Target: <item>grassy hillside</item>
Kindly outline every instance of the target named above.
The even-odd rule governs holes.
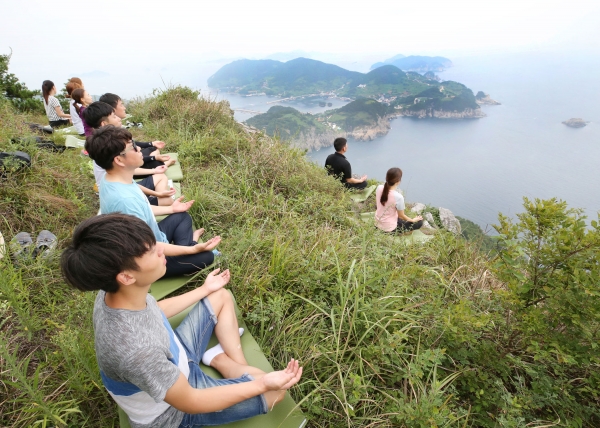
[[[502,217],[498,221],[500,257],[490,260],[478,247],[448,233],[440,233],[426,245],[406,247],[353,215],[357,209],[339,183],[305,158],[304,153],[259,134],[247,135],[232,117],[228,106],[197,98],[198,94],[186,88],[173,88],[131,103],[129,110],[144,127],[136,136],[167,141],[169,150],[178,151],[185,176],[181,187],[186,197],[197,200],[190,211],[195,223],[222,237],[220,266],[232,269],[232,290],[251,330],[274,367],[295,356],[305,368],[301,383],[290,392],[308,416],[310,427],[429,427],[600,426],[600,360],[596,349],[599,337],[600,231],[595,223],[587,228],[580,215],[556,200],[528,202],[524,213],[513,222]],[[56,258],[27,262],[15,267],[6,256],[0,263],[0,426],[23,427],[35,426],[106,427],[116,426],[115,406],[103,388],[95,362],[91,318],[93,295],[67,289],[60,277]],[[10,138],[29,135],[21,121],[28,119],[0,100],[0,142],[2,149],[25,149],[32,154],[33,164],[29,170],[8,174],[0,183],[0,228],[7,239],[20,230],[36,232],[46,227],[59,236],[63,247],[77,223],[96,212],[98,203],[92,189],[93,180],[85,168],[87,160],[73,150],[59,154],[42,151],[27,143],[9,144]]]

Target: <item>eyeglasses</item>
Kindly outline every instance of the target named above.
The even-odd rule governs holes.
[[[123,151],[124,152],[119,153],[119,155],[123,156],[128,152],[132,150],[138,151],[137,150],[138,146],[136,145],[135,141],[131,140],[132,146]]]

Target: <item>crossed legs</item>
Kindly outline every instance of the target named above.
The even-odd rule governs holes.
[[[239,329],[232,296],[224,288],[211,294],[207,297],[214,311],[218,321],[214,329],[215,334],[219,340],[221,346],[225,352],[217,355],[212,359],[210,365],[218,371],[226,378],[236,378],[240,377],[245,373],[250,374],[254,379],[260,379],[266,373],[257,368],[248,365],[242,350],[238,327]],[[284,390],[270,391],[264,394],[269,409],[282,400],[285,394]]]

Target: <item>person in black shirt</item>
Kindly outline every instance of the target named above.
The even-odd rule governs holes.
[[[348,188],[361,190],[366,188],[367,184],[367,176],[365,175],[358,179],[352,177],[351,166],[349,162],[344,155],[347,150],[347,139],[340,137],[334,140],[334,145],[335,153],[328,156],[325,162],[325,167],[330,175],[334,175]]]

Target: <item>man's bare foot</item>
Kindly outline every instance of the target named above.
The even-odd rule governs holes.
[[[204,227],[193,232],[193,240],[196,242],[198,242],[199,239],[205,231]]]

